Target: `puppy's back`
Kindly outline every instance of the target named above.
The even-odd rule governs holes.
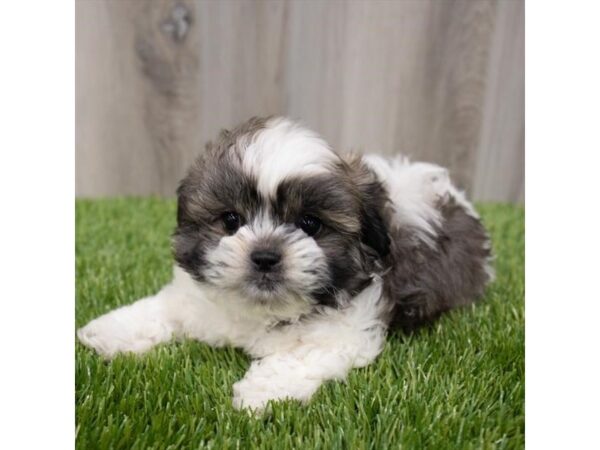
[[[455,307],[469,304],[481,297],[487,283],[493,279],[493,270],[491,264],[491,246],[489,238],[476,211],[463,194],[452,185],[446,169],[428,163],[412,163],[403,157],[387,160],[377,156],[365,156],[364,161],[375,172],[387,191],[390,199],[389,230],[391,241],[391,250],[387,261],[389,268],[383,276],[384,284],[384,294],[391,307],[390,323],[406,330],[411,330],[431,322],[444,312]]]

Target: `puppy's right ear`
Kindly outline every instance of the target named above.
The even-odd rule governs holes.
[[[362,193],[364,202],[361,220],[361,235],[363,243],[372,248],[383,258],[389,254],[390,248],[390,239],[384,217],[385,200],[385,194],[379,183],[373,183],[363,187]]]
[[[360,197],[361,207],[361,242],[376,251],[380,258],[387,256],[390,250],[390,239],[387,226],[388,208],[388,196],[386,191],[374,172],[362,161],[362,157],[358,156],[353,156],[348,159],[349,174],[356,187]]]

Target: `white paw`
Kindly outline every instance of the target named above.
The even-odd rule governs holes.
[[[279,377],[265,377],[247,376],[233,385],[233,406],[237,409],[247,409],[257,412],[262,412],[267,406],[269,401],[292,399],[307,402],[318,388],[320,384],[318,380],[301,377],[295,377],[291,374],[284,379]]]
[[[156,320],[135,321],[123,308],[109,313],[92,321],[77,331],[77,335],[82,344],[93,349],[106,358],[111,358],[118,353],[142,353],[159,343],[171,339],[171,330]]]
[[[234,393],[233,400],[233,404],[234,408],[239,410],[244,409],[248,409],[255,413],[259,413],[266,410],[270,400],[276,401],[277,400],[294,399],[293,393],[280,389],[274,389],[266,383],[263,384],[254,382],[250,380],[244,379],[234,384],[233,389]]]
[[[274,394],[267,391],[256,386],[252,386],[247,380],[241,380],[233,385],[234,396],[232,401],[234,408],[240,410],[245,408],[257,413],[265,410],[269,400],[274,400],[278,398]]]

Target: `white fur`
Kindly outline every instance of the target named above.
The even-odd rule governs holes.
[[[214,346],[230,345],[242,348],[255,358],[244,378],[234,385],[234,407],[262,410],[269,400],[289,398],[307,401],[324,380],[344,378],[350,369],[367,365],[380,353],[385,341],[385,324],[378,318],[382,316],[381,281],[377,280],[359,294],[345,309],[325,309],[322,314],[298,322],[299,316],[288,325],[276,325],[278,318],[266,315],[259,309],[239,307],[240,303],[222,292],[201,286],[192,280],[186,272],[175,267],[174,280],[156,295],[110,312],[92,321],[78,331],[79,341],[109,358],[120,352],[142,353],[158,343],[169,341],[173,337],[187,337],[200,340]]]
[[[239,146],[243,151],[242,162],[245,172],[252,175],[258,180],[258,190],[266,195],[274,195],[278,185],[285,178],[296,176],[326,174],[340,158],[331,150],[327,143],[315,133],[285,118],[273,118],[266,124],[266,128],[258,133],[251,142]]]
[[[412,164],[406,156],[398,156],[392,159],[388,159],[375,155],[364,155],[363,160],[377,175],[387,189],[395,211],[394,220],[394,225],[414,228],[418,237],[430,246],[434,246],[435,233],[433,225],[440,225],[442,220],[437,204],[449,197],[453,197],[457,203],[464,207],[466,212],[474,217],[479,218],[477,214],[462,192],[452,185],[447,169],[430,163],[416,162]]]

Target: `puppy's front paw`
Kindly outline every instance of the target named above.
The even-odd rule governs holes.
[[[82,344],[93,349],[106,358],[112,358],[118,353],[143,353],[155,345],[171,338],[171,330],[156,320],[137,321],[128,314],[123,314],[127,311],[116,310],[98,318],[92,321],[77,331],[77,336]]]
[[[262,386],[244,378],[233,385],[234,396],[233,399],[233,404],[234,408],[239,410],[243,409],[247,409],[257,414],[265,411],[269,400],[274,400],[286,398],[278,395],[279,393],[271,391],[268,386]]]
[[[281,400],[292,399],[307,402],[317,389],[320,383],[318,381],[304,378],[291,376],[283,378],[273,377],[264,377],[248,376],[233,385],[233,406],[237,409],[248,409],[256,413],[260,413],[266,409],[270,400]]]

